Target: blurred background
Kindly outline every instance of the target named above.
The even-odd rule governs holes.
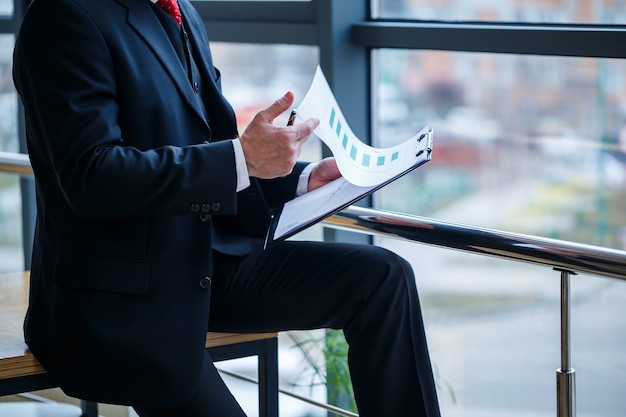
[[[626,250],[626,61],[617,59],[565,57],[376,48],[372,53],[372,138],[360,138],[381,148],[403,142],[427,124],[435,130],[434,156],[428,164],[375,193],[373,204],[377,208],[434,218],[438,220]],[[374,242],[406,256],[415,269],[444,417],[540,417],[556,415],[555,372],[559,364],[559,274],[546,268],[513,263],[389,239],[378,239]],[[577,373],[578,413],[582,416],[622,417],[626,408],[626,283],[586,275],[572,278],[572,361]],[[236,109],[241,132],[253,116],[288,90],[296,93],[296,104],[305,95],[319,61],[318,47],[227,43],[212,43],[215,64],[222,72],[223,92]],[[554,24],[623,24],[626,20],[626,0],[374,0],[371,7],[375,18],[400,20],[549,23]],[[324,333],[281,334],[280,374],[283,387],[320,400],[326,400],[325,377],[314,370],[306,353],[324,366]],[[0,173],[0,267],[4,272],[23,269],[20,187],[18,177]],[[12,35],[0,35],[0,151],[19,152],[17,135],[18,105],[11,78]],[[327,413],[281,395],[281,417],[323,416]],[[250,415],[256,415],[256,387],[225,377]],[[320,141],[313,137],[302,152],[304,160],[315,161],[323,156]],[[222,367],[254,375],[255,361],[246,359],[222,363]],[[323,239],[322,227],[314,227],[294,239]],[[1,0],[0,14],[12,14],[12,0]]]

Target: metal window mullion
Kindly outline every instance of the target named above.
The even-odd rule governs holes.
[[[221,21],[225,22],[232,21],[263,22],[304,23],[315,23],[317,5],[317,1],[201,1],[192,1],[192,3],[200,15],[204,18],[215,21]]]
[[[5,34],[13,34],[15,33],[18,26],[19,25],[18,20],[12,17],[8,17],[4,16],[6,17],[0,17],[0,33]]]
[[[574,25],[570,26],[550,25],[514,25],[467,23],[401,22],[376,22],[357,22],[352,26],[351,37],[355,44],[372,48],[426,49],[476,52],[569,56],[603,57],[608,58],[626,58],[626,51],[623,47],[626,41],[626,28],[622,26],[606,26]]]
[[[212,41],[243,43],[287,44],[317,45],[318,35],[316,18],[317,6],[316,2],[290,1],[191,1],[202,18],[209,33]]]
[[[233,21],[229,22],[208,20],[205,19],[205,27],[212,41],[242,43],[269,44],[312,45],[317,45],[318,39],[318,33],[316,24],[297,23],[261,22]]]

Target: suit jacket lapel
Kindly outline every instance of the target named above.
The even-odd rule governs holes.
[[[199,47],[198,42],[198,38],[204,31],[203,22],[197,18],[195,11],[190,3],[184,0],[179,0],[179,6],[183,15],[183,16],[193,35],[190,37],[190,41],[195,52],[198,54],[197,59],[197,63],[201,71],[207,70],[207,63],[212,63],[212,58],[207,55],[209,49],[205,47]],[[214,81],[215,74],[211,74],[211,81]],[[201,40],[208,43],[208,39],[203,39]]]
[[[207,46],[209,41],[204,28],[204,23],[195,11],[194,6],[187,0],[178,0],[179,6],[190,32],[190,43],[193,50],[196,63],[201,74],[207,95],[203,97],[207,111],[210,115],[212,121],[211,128],[214,135],[214,139],[229,139],[237,136],[237,125],[234,112],[230,104],[222,94],[220,80],[216,69],[214,68],[210,50]]]
[[[196,111],[200,117],[204,120],[203,114],[194,96],[194,93],[183,67],[166,33],[147,0],[115,0],[128,9],[128,15],[127,22],[138,34],[142,38],[157,57],[186,100]]]

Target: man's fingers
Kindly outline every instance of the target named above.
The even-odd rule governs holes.
[[[309,134],[310,132],[311,134],[320,123],[320,120],[316,118],[309,118],[311,119],[307,119],[303,124],[308,126],[310,130]]]
[[[293,105],[295,98],[294,94],[290,90],[277,100],[271,105],[259,113],[266,121],[271,122],[277,117],[287,110]]]
[[[274,119],[292,106],[294,101],[294,93],[288,92],[267,108],[259,112],[248,126],[240,138],[240,142],[244,153],[249,174],[259,178],[273,178],[290,174],[300,154],[303,145],[320,122],[317,118],[312,118],[293,126],[277,126],[273,124]]]
[[[297,141],[307,139],[313,132],[320,122],[318,118],[311,118],[304,121],[304,122],[294,126],[294,127],[298,133]]]

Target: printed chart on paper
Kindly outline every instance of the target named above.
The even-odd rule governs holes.
[[[416,139],[413,137],[398,145],[388,148],[375,148],[365,144],[352,132],[320,68],[318,67],[313,81],[306,95],[298,107],[298,119],[305,120],[312,117],[320,119],[320,124],[314,132],[330,149],[338,164],[341,173],[350,183],[360,186],[368,186],[380,183],[382,177],[392,177],[403,172],[416,162]]]
[[[279,239],[288,236],[339,209],[359,199],[390,181],[429,160],[432,143],[432,131],[426,127],[414,136],[396,146],[388,148],[375,148],[365,144],[352,132],[319,66],[311,86],[298,108],[297,117],[300,121],[312,118],[320,119],[320,123],[314,132],[330,149],[337,162],[342,177],[313,191],[309,192],[286,203],[279,217],[271,239]]]

